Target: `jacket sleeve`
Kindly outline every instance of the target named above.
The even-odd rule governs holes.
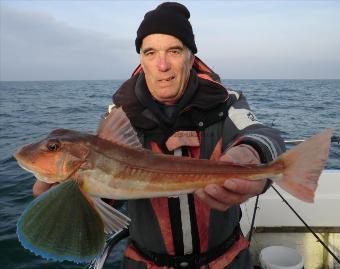
[[[229,101],[228,117],[225,120],[223,133],[224,133],[226,144],[224,144],[224,148],[241,144],[246,144],[252,146],[258,153],[262,163],[266,163],[276,158],[285,151],[285,146],[279,130],[266,126],[258,121],[254,113],[250,109],[245,97],[241,92],[229,91],[230,96]],[[270,180],[264,190],[265,191],[270,185]]]

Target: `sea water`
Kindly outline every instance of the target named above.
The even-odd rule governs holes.
[[[33,175],[20,168],[12,156],[16,149],[20,146],[43,138],[52,130],[56,128],[65,128],[94,133],[102,116],[111,102],[111,96],[124,81],[54,81],[32,82],[0,82],[0,269],[44,269],[81,268],[85,267],[66,262],[58,263],[45,260],[32,254],[21,246],[15,233],[17,219],[32,199],[32,186],[35,180]],[[282,131],[282,136],[286,139],[304,139],[326,128],[338,128],[334,133],[340,136],[340,80],[223,80],[223,84],[229,88],[243,92],[259,121]],[[327,164],[327,168],[334,169],[340,169],[340,145],[333,144],[330,153],[330,158]],[[109,261],[104,268],[118,268],[125,242],[121,242],[111,255]]]

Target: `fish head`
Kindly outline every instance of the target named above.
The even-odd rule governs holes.
[[[86,136],[90,136],[89,135],[76,131],[64,129],[56,129],[49,134],[46,138],[36,143],[30,144],[23,146],[17,150],[14,156],[21,167],[26,170],[32,173],[40,180],[49,183],[62,182],[69,178],[78,170],[80,166],[86,162],[86,158],[90,152]]]

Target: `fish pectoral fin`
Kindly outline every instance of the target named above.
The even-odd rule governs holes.
[[[127,229],[130,223],[131,219],[113,207],[106,203],[101,199],[97,197],[91,196],[90,197],[94,204],[104,224],[104,227],[105,233],[109,234],[113,232],[117,232],[123,229]]]
[[[129,232],[127,229],[123,229],[118,232],[107,235],[105,247],[101,255],[97,257],[93,260],[91,262],[86,268],[89,269],[102,269],[108,257],[112,251],[114,246],[120,241],[125,238],[129,236]]]
[[[66,260],[78,263],[87,263],[102,253],[105,243],[104,224],[96,209],[89,202],[80,189],[78,184],[74,180],[69,180],[52,188],[32,201],[25,210],[19,219],[17,226],[17,234],[22,245],[27,249],[44,258],[56,261],[62,261]]]

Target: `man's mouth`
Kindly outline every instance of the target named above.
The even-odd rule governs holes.
[[[170,81],[174,79],[175,77],[176,76],[172,76],[162,79],[160,79],[159,82]]]

